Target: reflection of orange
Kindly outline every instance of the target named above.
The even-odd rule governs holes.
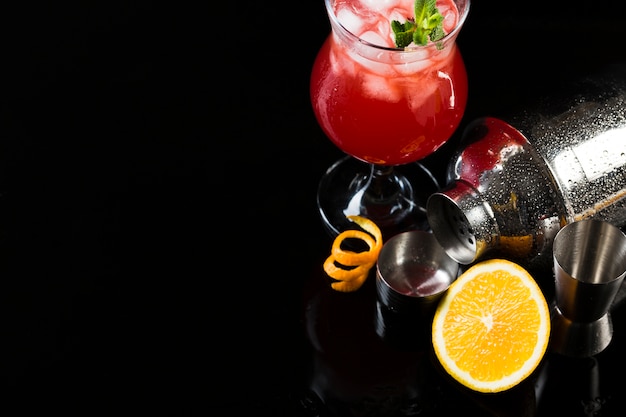
[[[401,149],[401,152],[406,153],[410,153],[414,152],[420,148],[422,144],[426,139],[424,135],[421,135],[416,139],[412,141],[406,145]]]
[[[479,392],[499,392],[512,388],[528,377],[541,363],[549,342],[550,328],[550,315],[547,302],[539,286],[530,274],[520,265],[504,259],[492,259],[477,263],[464,272],[449,288],[437,307],[432,326],[432,340],[435,353],[445,370],[457,381],[463,385]]]
[[[501,249],[514,256],[520,257],[524,257],[530,254],[533,248],[534,238],[530,235],[519,235],[517,236],[501,236],[499,239]],[[503,204],[494,204],[494,210],[501,212],[511,211],[516,212],[519,210],[518,205],[518,198],[515,192],[511,192],[508,200]]]
[[[518,257],[525,257],[529,255],[533,249],[533,245],[534,241],[532,235],[525,235],[521,236],[500,236],[500,245],[503,250],[512,255]]]
[[[383,165],[386,164],[387,161],[386,160],[373,157],[367,155],[363,157],[363,159],[370,163],[375,164]]]

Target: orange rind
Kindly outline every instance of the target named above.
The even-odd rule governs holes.
[[[335,260],[341,264],[347,266],[355,266],[376,261],[377,254],[372,251],[376,245],[374,238],[365,232],[357,230],[348,230],[339,234],[334,241],[331,249],[331,253]],[[347,239],[359,239],[365,242],[370,249],[366,251],[362,252],[347,251],[341,248],[342,242]]]
[[[335,280],[331,283],[331,287],[336,290],[342,292],[352,292],[357,290],[363,285],[367,278],[372,267],[376,264],[382,245],[382,234],[378,226],[371,220],[361,216],[351,215],[346,217],[364,230],[347,230],[340,233],[334,240],[331,249],[331,255],[324,261],[323,268],[327,275]],[[362,241],[367,245],[368,249],[360,252],[345,249],[341,246],[346,239],[358,239]]]

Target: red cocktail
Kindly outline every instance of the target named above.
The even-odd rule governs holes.
[[[332,232],[340,232],[343,226],[335,226],[347,214],[357,214],[369,217],[385,230],[387,223],[394,228],[387,236],[420,223],[414,219],[417,203],[413,194],[397,196],[398,191],[420,185],[410,184],[390,167],[413,163],[433,153],[448,140],[460,123],[467,101],[467,77],[463,60],[455,42],[469,10],[469,0],[436,0],[436,6],[442,18],[440,26],[445,34],[440,39],[420,45],[413,43],[402,48],[396,46],[391,22],[416,18],[415,0],[324,0],[333,31],[320,49],[312,70],[310,90],[314,112],[321,127],[334,144],[346,153],[368,164],[359,174],[335,173],[335,179],[322,178],[318,198],[322,216]],[[385,183],[396,183],[395,190],[388,192],[382,189]],[[348,161],[352,168],[335,167],[329,171],[355,169],[355,161]],[[343,182],[350,191],[341,192],[339,182]],[[334,193],[331,202],[323,193]],[[390,203],[389,198],[398,200]]]
[[[390,19],[413,16],[413,0],[385,2],[385,7],[374,12],[366,7],[368,2],[360,0],[330,1],[335,20],[332,26],[341,25],[343,34],[338,34],[336,27],[323,45],[314,64],[311,80],[311,94],[314,111],[322,128],[331,140],[343,151],[366,162],[389,165],[405,164],[422,159],[437,150],[451,135],[457,127],[463,115],[467,99],[467,79],[463,61],[451,35],[459,25],[459,11],[453,0],[437,0],[438,8],[444,16],[444,30],[448,35],[441,48],[435,42],[423,47],[413,47],[404,52],[396,50],[390,27]],[[360,45],[361,41],[367,41],[376,46]]]

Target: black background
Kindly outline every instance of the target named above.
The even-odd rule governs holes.
[[[36,409],[80,415],[236,415],[309,416],[329,413],[309,392],[313,352],[306,336],[304,313],[312,291],[324,283],[319,269],[331,242],[323,230],[314,205],[317,183],[326,168],[341,156],[316,124],[309,102],[308,81],[315,54],[330,30],[322,0],[302,2],[247,2],[227,5],[137,2],[2,6],[2,75],[0,98],[0,371],[5,405],[16,403],[25,414]],[[478,116],[500,115],[549,92],[564,83],[626,59],[626,25],[623,2],[511,2],[475,0],[458,40],[468,69],[470,93],[466,115],[456,136],[425,163],[440,177],[464,125]],[[623,406],[621,377],[609,383],[625,367],[620,352],[609,351],[606,401],[599,415],[618,415]],[[452,395],[458,411],[490,413],[470,400]],[[564,397],[553,400],[549,389],[537,415],[553,414]],[[612,350],[624,345],[625,326],[616,327]],[[584,416],[580,402],[574,400],[565,409]]]

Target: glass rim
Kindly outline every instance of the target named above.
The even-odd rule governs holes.
[[[459,14],[457,23],[452,31],[448,33],[442,38],[436,42],[430,42],[425,45],[415,45],[399,48],[401,47],[391,47],[375,44],[365,40],[356,35],[346,28],[339,20],[333,8],[333,3],[337,0],[324,0],[328,16],[337,27],[341,28],[344,33],[355,41],[369,47],[388,52],[410,52],[417,51],[436,46],[437,43],[445,43],[450,39],[454,39],[462,27],[469,13],[471,0],[463,0],[466,4],[465,8]],[[458,0],[451,0],[457,5]]]

